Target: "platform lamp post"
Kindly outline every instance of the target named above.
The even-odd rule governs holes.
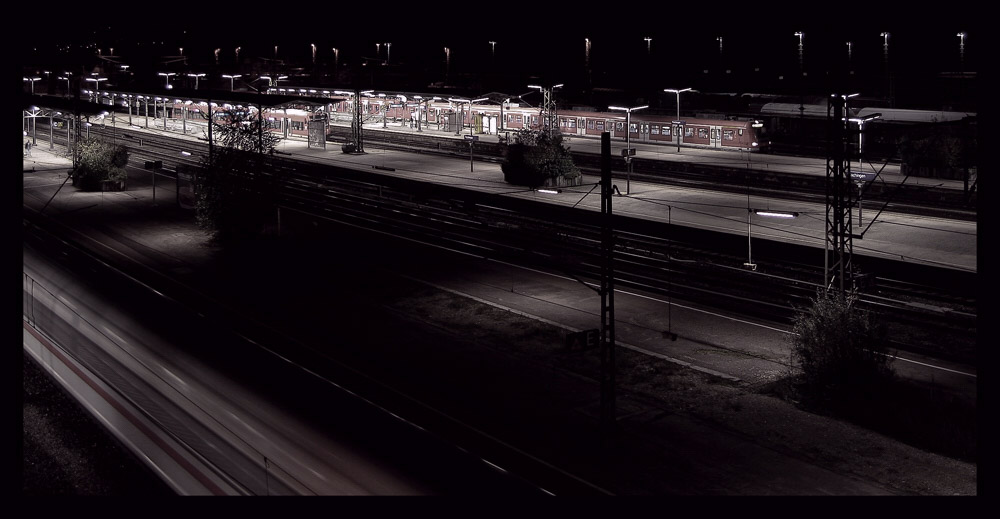
[[[239,78],[243,76],[240,74],[233,75],[223,74],[222,77],[230,79],[231,85],[231,92],[234,91],[234,79]]]
[[[682,133],[682,122],[680,118],[680,94],[684,92],[693,91],[692,87],[682,89],[664,89],[665,92],[676,93],[677,111],[677,120],[673,121],[676,126],[677,153],[680,153],[680,145]]]
[[[24,81],[30,82],[30,86],[31,94],[34,94],[34,90],[33,88],[34,82],[39,80],[42,78],[38,77],[34,77],[28,78],[30,77],[24,77]]]
[[[204,73],[188,73],[187,76],[190,77],[194,77],[195,79],[195,90],[199,89],[198,88],[199,78],[206,76],[206,74]]]
[[[95,82],[95,88],[98,92],[95,92],[95,99],[98,103],[99,101],[99,85],[101,81],[104,81],[108,79],[106,78],[102,78],[93,77],[89,78],[85,78],[86,81],[90,81]]]
[[[168,73],[164,73],[162,72],[157,74],[165,77],[166,81],[165,88],[169,89],[173,88],[169,81],[170,76],[175,75],[177,74],[172,72]]]
[[[882,113],[874,113],[862,118],[850,118],[848,121],[858,123],[859,147],[858,146],[859,161],[859,169],[863,171],[862,158],[862,145],[863,127],[865,123],[882,117]],[[862,215],[862,211],[861,200],[863,184],[863,176],[857,184],[859,192],[858,195],[858,206],[859,210],[858,219],[858,224],[861,225]]]
[[[637,107],[628,107],[608,106],[610,110],[626,111],[626,154],[624,156],[627,166],[627,172],[626,195],[630,194],[630,175],[632,166],[630,140],[631,127],[630,126],[630,118],[631,112],[643,109],[648,108],[648,105],[645,105]]]

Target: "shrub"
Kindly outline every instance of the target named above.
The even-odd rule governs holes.
[[[514,136],[514,143],[507,145],[501,167],[506,181],[513,184],[535,187],[543,185],[547,180],[556,178],[573,179],[582,175],[573,162],[568,149],[562,144],[563,136],[558,134],[551,136],[547,133],[525,129],[517,132]]]
[[[127,179],[126,167],[129,155],[127,148],[123,145],[112,144],[93,138],[81,141],[78,151],[78,166],[74,172],[74,177],[82,189],[91,190],[99,190],[103,181],[112,181],[121,182]]]
[[[894,375],[891,365],[892,357],[886,354],[886,328],[875,313],[857,309],[857,294],[844,295],[820,292],[811,307],[800,312],[794,319],[792,356],[803,372],[805,398],[820,402],[841,404],[862,401],[867,394],[891,381]]]

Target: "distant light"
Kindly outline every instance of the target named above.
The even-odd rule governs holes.
[[[560,190],[544,189],[537,189],[536,191],[540,193],[555,194],[561,193],[560,192]]]
[[[771,217],[786,218],[796,218],[799,214],[796,212],[779,212],[763,210],[754,210],[754,214],[761,216]]]
[[[190,156],[191,154],[191,153],[186,151],[182,151],[181,154],[185,156]]]

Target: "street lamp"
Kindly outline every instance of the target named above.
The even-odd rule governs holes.
[[[644,39],[647,43],[647,56],[649,56],[650,52],[651,38],[649,37],[645,37]]]
[[[197,91],[198,87],[199,78],[207,75],[204,73],[188,73],[187,76],[190,77],[194,77],[195,79],[195,91],[196,89]]]
[[[315,66],[316,58],[316,51],[317,49],[315,44],[311,44],[312,60],[312,62]]]
[[[334,51],[335,61],[335,66],[334,68],[336,73],[336,70],[339,65],[339,49],[337,48],[332,48],[333,53]]]
[[[31,77],[33,78],[24,77],[24,81],[30,81],[31,91],[32,95],[34,93],[33,88],[34,82],[41,79],[40,77]]]
[[[800,72],[804,71],[803,70],[803,44],[804,32],[798,31],[793,34],[799,38],[798,48],[798,52],[800,68]]]
[[[171,90],[172,86],[169,81],[170,76],[175,75],[177,74],[175,73],[161,73],[163,72],[157,74],[166,78],[166,88]]]
[[[100,82],[103,81],[107,80],[107,78],[95,78],[91,77],[93,78],[85,78],[87,82],[88,81],[92,81],[96,83],[95,87],[98,91],[98,92],[95,92],[95,99],[100,100],[96,96],[99,95],[99,87]]]
[[[391,48],[391,43],[385,43],[385,44],[387,48],[387,55],[386,64],[388,65],[390,61],[391,58],[390,54]]]
[[[677,106],[677,120],[673,121],[676,126],[677,150],[678,154],[680,151],[680,143],[682,127],[682,122],[680,118],[680,93],[694,90],[691,88],[685,88],[683,89],[664,89],[665,92],[671,92],[676,94]]]
[[[495,46],[496,42],[494,41],[489,41],[489,42],[491,45],[491,58],[495,58]]]
[[[236,78],[240,78],[241,74],[232,75],[224,74],[223,73],[222,77],[231,79],[231,91],[235,90],[234,89],[234,79]]]
[[[751,230],[751,223],[752,215],[787,219],[798,218],[799,212],[777,211],[756,209],[752,209],[748,206],[748,260],[743,266],[752,270],[756,270],[757,265],[752,262],[751,248],[750,244]],[[749,192],[748,194],[748,203],[749,205]]]
[[[424,114],[426,114],[429,107],[429,102],[434,101],[441,100],[441,98],[436,96],[429,98],[425,99],[420,96],[415,96],[416,100],[417,99],[422,101],[417,101],[424,104]],[[418,132],[421,131],[421,115],[418,111],[418,116],[417,123],[418,121],[417,130]],[[419,109],[419,103],[417,108]]]
[[[720,36],[715,39],[719,42],[719,46],[720,58],[721,58],[723,54],[723,45],[722,47],[723,42],[723,38]]]
[[[966,32],[959,32],[956,36],[960,38],[960,58],[964,65],[964,41],[967,34]]]
[[[643,106],[626,108],[626,107],[611,106],[607,107],[612,110],[626,111],[626,151],[624,156],[627,166],[627,174],[626,195],[630,194],[630,176],[632,163],[631,160],[630,135],[631,131],[630,122],[630,112],[648,108],[648,104]]]

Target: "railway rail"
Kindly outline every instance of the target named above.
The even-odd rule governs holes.
[[[278,204],[287,210],[405,236],[480,256],[556,270],[583,279],[600,280],[600,225],[592,213],[536,202],[521,201],[440,186],[432,190],[417,188],[417,181],[406,181],[372,172],[363,173],[282,157],[268,157],[279,186]],[[736,239],[615,215],[616,284],[786,323],[815,296],[823,281],[822,269],[809,263],[803,248],[790,246],[767,257],[766,247],[754,248],[763,267],[753,272],[740,268],[745,258],[734,245]],[[976,295],[974,276],[949,277],[935,285],[927,282],[926,273],[910,273],[891,262],[880,262],[869,269],[867,286],[861,289],[861,306],[878,311],[896,326],[926,330],[927,344],[915,344],[911,335],[897,348],[963,359],[975,339]],[[207,145],[158,136],[144,139],[143,147],[132,148],[134,161],[163,160],[166,170],[182,165],[198,168],[198,156],[206,152]],[[952,337],[966,346],[961,352],[941,346],[942,337]],[[191,151],[191,156],[180,155],[181,150]]]

